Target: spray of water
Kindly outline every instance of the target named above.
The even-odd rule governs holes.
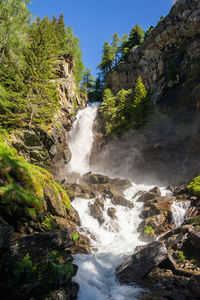
[[[74,122],[73,127],[69,134],[69,138],[68,143],[70,149],[72,153],[72,158],[68,166],[68,170],[79,173],[82,175],[89,171],[89,157],[93,141],[93,135],[92,128],[99,104],[98,102],[94,104],[90,104],[84,109],[78,112],[76,121]]]
[[[137,198],[133,196],[139,191],[147,191],[153,187],[146,185],[133,183],[131,187],[125,191],[125,197],[134,203],[134,208],[130,208],[119,206],[114,206],[108,197],[105,201],[105,205],[103,215],[105,222],[101,225],[90,215],[90,204],[94,203],[95,199],[91,200],[76,198],[72,203],[73,207],[78,211],[80,218],[82,227],[88,229],[97,238],[93,243],[93,253],[89,255],[76,255],[75,260],[78,265],[78,272],[76,279],[80,286],[80,290],[78,300],[103,300],[107,299],[118,300],[138,299],[138,296],[141,292],[141,288],[137,286],[132,286],[122,285],[118,283],[115,277],[115,269],[123,260],[128,255],[132,254],[136,246],[145,244],[139,240],[139,234],[137,231],[137,227],[142,220],[140,218],[140,213],[142,209],[142,203],[136,202]],[[89,171],[89,156],[91,151],[93,139],[93,134],[92,130],[93,124],[98,108],[98,104],[91,105],[78,113],[76,121],[69,135],[69,144],[72,154],[72,159],[69,166],[70,172],[78,172],[83,174]],[[108,207],[114,207],[116,211],[116,219],[112,220],[107,214]],[[162,190],[162,194],[165,195],[165,190]]]
[[[186,213],[190,205],[190,202],[188,201],[176,201],[172,204],[171,208],[172,210],[173,220],[176,228],[180,227],[184,221],[186,216]]]

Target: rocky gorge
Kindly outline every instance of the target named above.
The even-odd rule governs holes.
[[[52,79],[57,86],[59,97],[60,107],[52,123],[47,126],[33,126],[30,121],[26,128],[13,131],[11,135],[3,140],[0,136],[0,294],[2,299],[57,300],[102,300],[106,299],[175,300],[200,300],[200,190],[199,165],[199,43],[200,3],[196,0],[178,0],[167,17],[157,25],[141,47],[133,48],[126,59],[115,67],[106,77],[106,84],[114,91],[124,88],[134,88],[138,75],[141,75],[156,107],[150,116],[146,128],[125,132],[122,136],[112,137],[106,135],[103,121],[99,109],[99,103],[87,104],[85,99],[77,91],[73,75],[74,61],[70,55],[59,55],[55,69],[57,79]]]

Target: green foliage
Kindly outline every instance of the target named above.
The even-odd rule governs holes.
[[[73,231],[72,238],[74,242],[77,242],[79,239],[79,234],[78,233],[74,233]]]
[[[197,177],[193,179],[187,187],[188,191],[193,195],[196,196],[200,196],[200,176],[197,176]]]
[[[0,140],[0,177],[4,180],[4,185],[0,187],[0,208],[5,217],[9,218],[13,216],[19,216],[26,217],[29,219],[35,219],[39,211],[41,212],[45,210],[44,203],[45,197],[44,192],[44,188],[47,187],[54,197],[59,200],[63,208],[70,212],[71,206],[69,197],[66,191],[62,189],[60,185],[53,180],[53,175],[44,169],[29,163],[22,157],[18,157],[15,150],[14,150]],[[48,228],[54,225],[50,219],[46,218],[42,224]]]
[[[144,230],[144,233],[148,234],[155,235],[155,233],[154,229],[150,226],[146,226]]]
[[[111,71],[114,62],[115,56],[115,52],[113,47],[107,42],[105,42],[103,48],[102,60],[98,66],[98,68],[102,71],[104,78],[105,78],[108,72]]]
[[[177,251],[179,256],[180,261],[181,260],[185,260],[186,258],[183,252],[184,251]]]
[[[82,88],[81,86],[82,91],[83,91],[87,94],[92,92],[94,91],[95,81],[94,77],[91,74],[91,70],[88,68],[86,68],[86,70],[84,72],[82,83]]]
[[[74,276],[76,271],[74,266],[71,261],[69,261],[65,262],[65,253],[60,253],[62,252],[58,251],[55,250],[51,252],[50,251],[47,266],[49,272],[50,270],[50,281],[53,282],[59,277],[62,276],[66,277],[68,279],[73,276]]]
[[[16,264],[14,270],[13,268],[13,273],[16,278],[19,279],[19,278],[24,272],[29,277],[32,266],[32,262],[30,257],[29,254],[30,253],[27,253],[22,260],[18,261]]]
[[[57,20],[54,16],[51,21],[47,16],[44,19],[38,18],[30,22],[30,14],[27,5],[29,0],[2,0],[0,3],[0,128],[6,128],[6,129],[39,125],[46,126],[54,120],[54,116],[59,108],[59,97],[55,80],[58,76],[55,71],[57,63],[57,58],[61,55],[67,56],[74,61],[74,76],[79,88],[83,71],[82,55],[80,49],[80,43],[77,37],[74,37],[72,29],[65,27],[63,13]]]
[[[101,111],[105,124],[105,129],[107,134],[118,134],[130,128],[144,126],[146,119],[146,117],[150,110],[151,106],[149,99],[147,96],[147,92],[142,82],[141,76],[137,81],[134,93],[130,90],[121,89],[115,96],[110,89],[106,89],[104,92],[103,100],[102,104],[100,108],[100,113]]]

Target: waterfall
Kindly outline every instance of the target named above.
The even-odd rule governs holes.
[[[78,211],[81,222],[81,227],[88,229],[95,238],[95,240],[91,240],[94,251],[89,255],[75,255],[75,261],[78,266],[78,272],[75,279],[80,285],[79,300],[104,300],[108,299],[115,300],[120,300],[137,299],[142,290],[139,286],[135,285],[130,286],[119,284],[115,276],[115,269],[123,260],[128,255],[133,254],[135,247],[144,243],[139,240],[139,234],[136,229],[141,221],[140,216],[143,204],[140,202],[136,202],[137,196],[133,198],[139,190],[147,191],[154,186],[132,183],[132,186],[124,192],[126,199],[134,202],[134,208],[130,208],[119,206],[114,206],[109,198],[105,199],[105,204],[103,214],[105,222],[101,225],[90,215],[90,205],[94,203],[95,199],[88,200],[80,198],[76,198],[71,205]],[[72,159],[69,165],[70,172],[78,172],[83,174],[89,171],[89,157],[92,146],[93,138],[93,134],[92,130],[94,121],[97,113],[98,104],[93,104],[78,113],[77,118],[69,135],[69,146],[72,153]],[[107,214],[107,209],[111,207],[115,208],[116,212],[116,219],[112,220]],[[163,189],[162,193],[164,196],[165,192]]]
[[[190,201],[175,201],[172,205],[171,207],[172,211],[173,220],[176,228],[180,227],[184,221],[186,216],[186,213],[190,205]]]
[[[92,129],[99,105],[99,102],[94,104],[90,104],[84,109],[78,112],[76,121],[75,121],[71,130],[69,134],[68,144],[70,149],[72,153],[72,158],[68,166],[68,170],[72,172],[76,172],[82,175],[89,171],[89,157],[93,141],[93,133]]]

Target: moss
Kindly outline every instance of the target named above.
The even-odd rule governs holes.
[[[79,239],[79,234],[78,233],[74,233],[73,231],[72,238],[74,242],[77,242]]]
[[[191,194],[195,196],[200,196],[200,176],[197,176],[197,177],[193,179],[187,187],[187,188],[190,193]]]
[[[155,231],[154,230],[151,226],[146,226],[145,230],[144,228],[144,233],[149,234],[155,235]]]
[[[60,210],[66,209],[70,214],[71,208],[70,200],[66,191],[57,183],[53,179],[53,175],[44,169],[28,162],[22,157],[17,156],[17,151],[10,147],[0,139],[0,177],[4,180],[4,185],[0,189],[0,206],[6,215],[13,216],[11,215],[18,211],[18,216],[27,217],[35,220],[38,211],[45,211],[45,193],[43,192],[47,186],[55,198],[59,199]],[[49,225],[47,219],[45,224],[48,229]]]

